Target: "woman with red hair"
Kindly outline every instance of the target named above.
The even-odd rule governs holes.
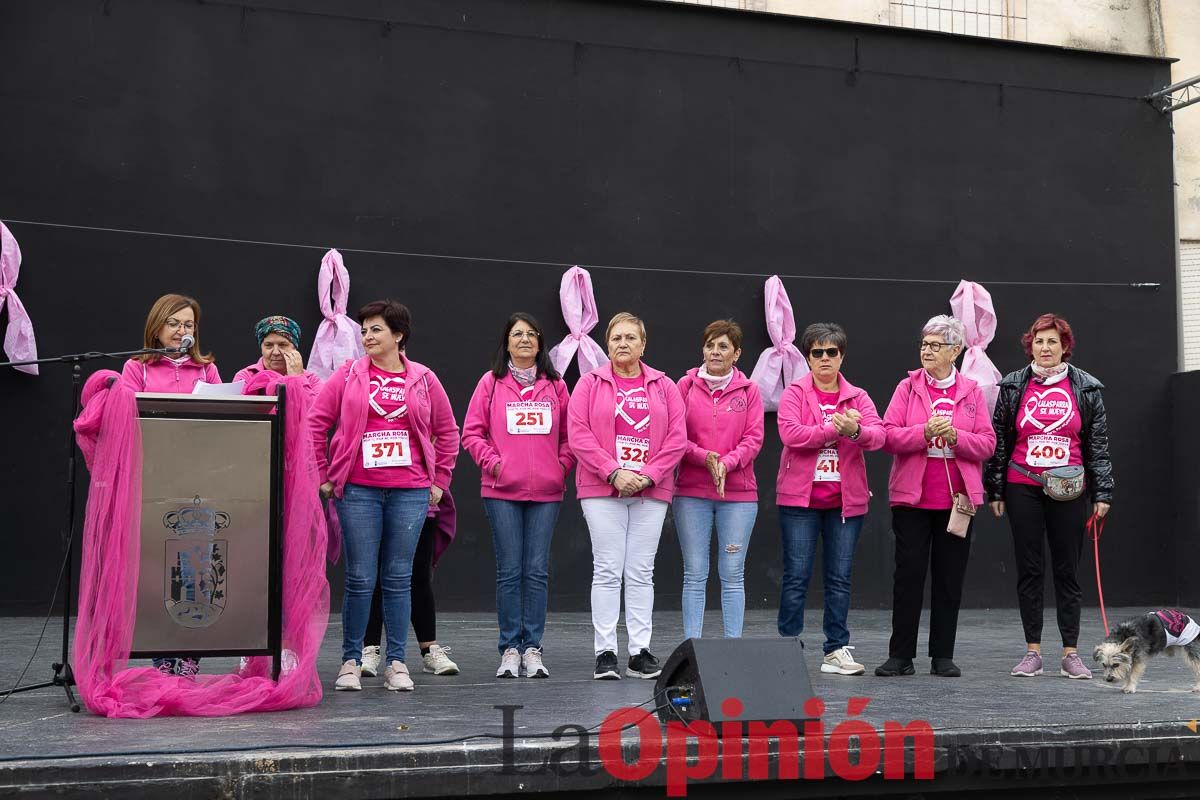
[[[1075,679],[1091,679],[1091,670],[1081,662],[1077,652],[1082,591],[1077,576],[1088,514],[1103,517],[1109,510],[1113,487],[1106,414],[1101,394],[1102,383],[1069,362],[1075,342],[1069,322],[1053,313],[1038,317],[1021,339],[1030,364],[1002,379],[993,421],[997,442],[996,452],[985,469],[985,484],[994,514],[999,517],[1008,512],[1016,552],[1018,598],[1028,651],[1010,673],[1015,676],[1030,677],[1042,674],[1041,646],[1045,542],[1049,544],[1059,628],[1063,645],[1060,675]],[[1056,475],[1066,479],[1056,490]]]

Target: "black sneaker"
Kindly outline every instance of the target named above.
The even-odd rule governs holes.
[[[620,680],[618,660],[615,652],[607,650],[602,652],[597,656],[594,677],[595,680]]]
[[[912,659],[891,657],[886,662],[875,669],[875,675],[881,677],[912,676],[915,672],[915,670]]]
[[[950,658],[932,658],[931,667],[931,674],[936,676],[945,677],[961,677],[961,671]]]
[[[644,679],[652,679],[658,677],[662,671],[660,661],[647,649],[643,648],[639,654],[630,657],[626,671],[626,676]]]

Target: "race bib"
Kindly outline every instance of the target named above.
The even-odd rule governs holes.
[[[1027,447],[1026,462],[1030,467],[1048,468],[1059,467],[1068,465],[1070,454],[1070,438],[1061,436],[1040,434],[1031,436],[1027,439]]]
[[[834,448],[823,448],[819,452],[815,468],[814,477],[814,482],[840,482],[840,466],[838,450]]]
[[[638,438],[619,434],[616,438],[616,458],[621,469],[640,472],[648,459],[649,455],[650,440],[646,438]]]
[[[551,403],[542,401],[507,402],[506,408],[507,432],[511,435],[545,435],[551,433],[552,417],[552,410]]]
[[[364,433],[362,441],[363,466],[366,468],[411,466],[412,463],[408,430],[401,430],[391,431],[378,431]]]
[[[944,437],[936,436],[929,442],[928,449],[928,457],[955,459],[955,453],[946,442]]]

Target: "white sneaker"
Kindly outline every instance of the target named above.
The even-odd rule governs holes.
[[[527,678],[549,678],[549,672],[542,660],[542,648],[527,647],[522,656],[522,664]]]
[[[391,691],[412,691],[414,686],[405,663],[399,661],[391,661],[384,673],[386,688]]]
[[[855,661],[849,651],[855,648],[851,646],[844,646],[824,656],[821,666],[821,672],[844,675],[860,675],[864,673],[865,667]]]
[[[339,671],[335,684],[335,690],[340,691],[361,691],[361,668],[358,663],[351,659],[343,663]]]
[[[381,658],[380,645],[366,646],[362,647],[361,672],[362,677],[368,677],[372,678],[377,677]]]
[[[423,671],[437,675],[459,675],[459,668],[447,655],[451,648],[434,644],[429,647],[429,652],[423,655]]]
[[[496,673],[496,678],[515,678],[519,677],[521,662],[521,656],[519,652],[516,648],[508,648],[503,653],[500,665]]]

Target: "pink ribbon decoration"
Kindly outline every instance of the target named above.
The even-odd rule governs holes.
[[[587,374],[606,362],[607,354],[588,334],[598,323],[599,319],[590,275],[587,270],[574,266],[563,274],[560,285],[560,302],[563,316],[569,330],[568,335],[557,345],[551,349],[549,355],[552,363],[560,374],[564,374],[573,357],[578,353],[579,375]]]
[[[350,280],[341,255],[336,249],[330,249],[323,257],[318,279],[318,298],[324,319],[319,325],[308,361],[308,369],[323,380],[327,380],[333,372],[347,360],[361,358],[365,353],[361,343],[360,326],[346,315]]]
[[[977,382],[985,397],[990,415],[994,410],[998,394],[998,385],[1002,375],[984,351],[996,335],[997,321],[990,293],[979,284],[962,279],[950,300],[952,315],[964,323],[966,351],[962,363],[961,373]]]
[[[765,411],[776,412],[782,395],[789,385],[809,372],[805,358],[795,346],[796,326],[792,307],[784,285],[778,276],[772,276],[765,283],[765,315],[768,334],[773,345],[761,354],[750,378],[758,386],[763,400]]]
[[[4,308],[6,300],[8,305],[8,326],[4,339],[4,350],[10,360],[32,360],[38,358],[32,322],[23,304],[15,292],[22,256],[17,242],[7,227],[0,221],[0,311]],[[32,364],[13,368],[32,375],[38,375],[38,365]]]

